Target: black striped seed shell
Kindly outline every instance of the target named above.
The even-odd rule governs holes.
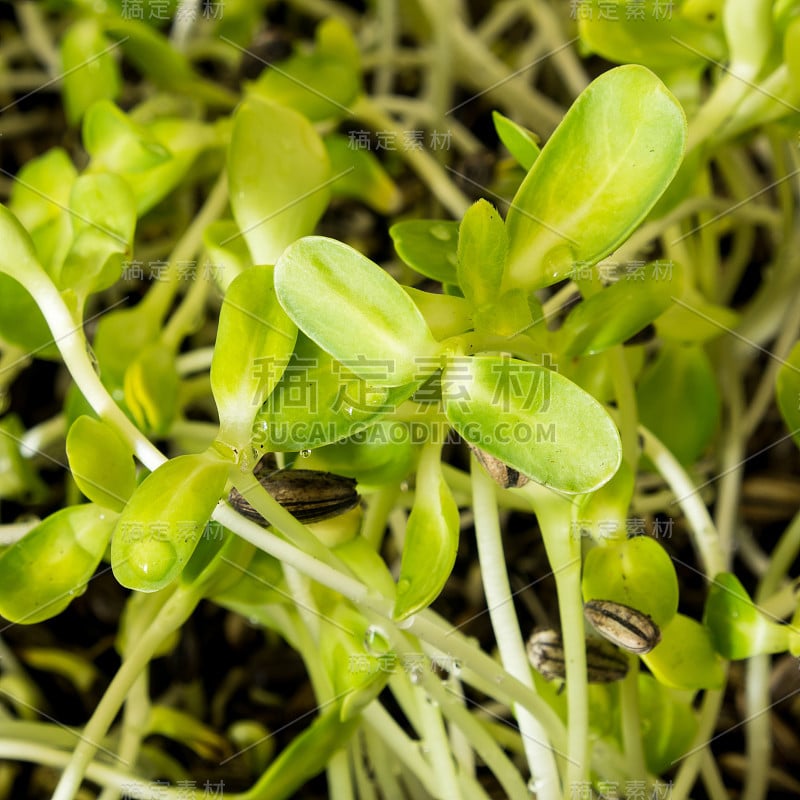
[[[527,642],[527,652],[529,660],[533,667],[548,680],[564,679],[566,674],[565,660],[562,637],[559,633],[553,630],[543,630],[533,633]],[[587,679],[591,683],[607,683],[624,679],[628,670],[628,661],[624,654],[620,653],[614,646],[603,640],[589,638],[586,642]]]
[[[650,616],[623,604],[607,600],[592,600],[584,603],[584,615],[601,636],[620,647],[633,653],[644,654],[650,652],[661,640],[660,630]]]
[[[272,470],[265,456],[254,471],[254,476],[273,498],[302,522],[310,523],[317,522],[343,514],[357,505],[360,499],[353,479],[327,472],[313,470],[291,469]],[[266,521],[234,487],[229,494],[229,502],[240,514],[261,525],[267,525]]]

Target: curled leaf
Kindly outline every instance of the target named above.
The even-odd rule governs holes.
[[[454,565],[458,543],[459,527],[459,518],[457,506],[441,473],[440,446],[429,444],[424,447],[417,472],[417,485],[414,505],[408,519],[400,573],[397,585],[397,598],[394,610],[394,619],[402,620],[430,604],[442,590]]]
[[[136,487],[136,472],[132,450],[112,426],[107,423],[82,414],[75,421],[67,432],[66,449],[73,478],[82,492],[94,503],[120,512]]]
[[[75,597],[82,594],[101,560],[106,549],[117,516],[114,512],[93,504],[65,507],[46,518],[23,537],[0,554],[0,582],[3,588],[0,594],[0,614],[10,621],[21,624],[31,624],[52,618],[64,610]]]
[[[147,477],[134,493],[119,519],[112,539],[111,562],[115,576],[122,585],[140,591],[156,591],[170,584],[180,573],[192,554],[224,488],[229,466],[202,455],[183,455],[167,461]]]

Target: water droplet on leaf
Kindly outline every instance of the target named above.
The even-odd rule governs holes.
[[[404,619],[396,622],[397,627],[403,630],[409,629],[414,623],[417,615],[412,615]],[[410,587],[410,581],[405,580],[398,583],[398,594],[405,590],[401,588],[401,584],[408,584]]]
[[[429,230],[432,236],[438,240],[446,242],[451,240],[451,231],[446,225],[432,225]]]
[[[388,640],[384,631],[379,626],[370,625],[366,630],[364,636],[364,645],[366,650],[370,653],[377,655],[382,655],[388,652],[390,648]]]

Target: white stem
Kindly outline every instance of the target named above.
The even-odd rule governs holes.
[[[653,462],[672,490],[681,509],[685,515],[690,527],[695,545],[701,557],[706,575],[712,580],[719,572],[725,571],[725,560],[720,544],[717,532],[708,510],[702,500],[699,491],[672,453],[646,428],[639,426],[639,431],[644,440],[644,451]]]
[[[489,614],[503,665],[507,672],[529,688],[533,689],[531,670],[522,638],[507,574],[493,481],[472,456],[473,505],[475,518],[475,530],[483,584]],[[535,784],[538,798],[558,798],[561,793],[560,781],[554,756],[546,733],[539,721],[523,707],[515,705],[514,711],[519,727],[530,773]]]

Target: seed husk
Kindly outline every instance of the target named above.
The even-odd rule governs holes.
[[[493,480],[504,488],[518,488],[523,486],[529,482],[529,478],[500,460],[474,445],[468,442],[468,445],[478,460]]]
[[[345,513],[357,505],[360,498],[356,488],[356,480],[324,471],[297,469],[273,469],[274,460],[267,454],[254,469],[254,476],[273,498],[303,523],[312,523],[322,521]],[[265,527],[267,522],[234,487],[229,494],[229,502],[241,515]]]
[[[623,604],[607,600],[592,600],[584,603],[584,615],[601,636],[631,653],[644,654],[650,652],[661,640],[660,629],[649,615]]]
[[[527,654],[532,665],[548,680],[565,679],[566,669],[562,637],[557,631],[548,629],[534,632],[527,642]],[[587,680],[591,683],[608,683],[623,679],[628,672],[628,659],[612,645],[602,639],[592,638],[586,640]]]

